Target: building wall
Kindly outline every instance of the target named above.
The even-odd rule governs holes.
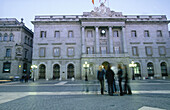
[[[75,75],[73,75],[77,78],[80,78],[80,68],[79,70],[81,51],[81,43],[80,24],[78,23],[57,23],[49,24],[51,23],[48,23],[44,24],[39,24],[34,26],[38,28],[35,28],[34,44],[33,55],[33,64],[39,65],[43,63],[45,64],[46,68],[48,68],[46,71],[45,78],[48,79],[52,79],[53,77],[53,65],[55,64],[59,64],[60,66],[60,73],[61,79],[67,79],[67,65],[69,64],[73,64],[74,66]],[[41,47],[46,48],[45,57],[40,57],[40,48],[43,48]],[[60,55],[56,57],[54,55],[53,48],[59,48],[60,50]],[[68,48],[71,48],[69,47],[74,48],[74,55],[72,56],[68,56]],[[40,36],[41,31],[46,31],[46,38],[40,38],[41,34]],[[60,36],[59,38],[55,38],[55,31],[59,31],[60,32]],[[68,37],[68,33],[69,31],[73,31],[73,38],[70,38]],[[36,73],[36,79],[39,79],[39,68]]]
[[[24,74],[29,74],[29,72],[32,60],[32,55],[31,57],[32,52],[32,48],[31,44],[24,43],[25,39],[25,37],[26,35],[29,39],[30,40],[32,39],[33,41],[33,35],[32,31],[31,31],[26,27],[25,26],[23,22],[19,22],[18,20],[11,18],[7,18],[9,19],[0,19],[0,34],[1,34],[3,38],[5,33],[7,33],[8,37],[8,39],[9,40],[5,41],[2,39],[0,42],[1,47],[0,50],[1,51],[0,58],[0,79],[13,78],[17,77],[21,77],[23,74],[23,67],[24,63],[27,64],[27,68],[26,66],[27,72]],[[4,73],[3,70],[5,61],[6,62],[10,62],[11,64],[10,68],[10,72],[9,72]],[[6,49],[9,48],[11,49],[11,54],[10,52],[11,57],[6,57]],[[10,36],[11,32],[13,35],[13,40],[11,41],[9,41]],[[28,51],[26,59],[25,58],[25,50],[27,50]],[[20,48],[20,52],[17,51],[18,48]],[[20,64],[20,68],[19,66]]]
[[[99,12],[95,12],[91,11],[78,16],[36,16],[34,21],[31,22],[34,24],[34,29],[35,35],[34,39],[33,60],[33,64],[38,65],[38,69],[35,70],[36,79],[39,79],[40,73],[40,65],[44,64],[46,68],[45,79],[53,79],[53,66],[57,63],[60,67],[60,79],[67,79],[67,68],[68,64],[74,64],[74,77],[77,79],[85,79],[86,70],[82,65],[87,61],[91,66],[87,69],[88,79],[96,79],[97,72],[98,66],[104,63],[110,63],[113,67],[116,74],[117,72],[117,64],[129,66],[132,60],[140,65],[140,77],[148,77],[148,63],[153,63],[154,75],[153,77],[159,78],[162,77],[161,70],[161,63],[165,62],[167,67],[167,71],[168,75],[170,74],[169,65],[170,65],[170,61],[168,60],[170,56],[170,51],[169,36],[168,25],[169,21],[167,20],[166,16],[151,16],[147,15],[135,16],[123,15],[117,12],[110,12],[111,15],[104,14]],[[74,47],[75,53],[73,57],[68,57],[67,52],[68,47]],[[60,48],[60,56],[56,57],[53,56],[53,50],[54,46]],[[39,52],[41,47],[46,47],[46,53],[45,57],[40,57]],[[73,29],[74,37],[72,38],[68,38],[68,31]],[[165,55],[160,55],[159,47],[165,47]],[[47,33],[46,38],[40,38],[41,31],[46,31]],[[152,54],[147,56],[146,47],[151,47]],[[60,38],[56,39],[54,35],[55,30],[60,32]],[[101,52],[101,47],[107,46],[107,52],[103,54]],[[101,32],[103,29],[107,32],[105,37],[101,37]],[[128,67],[128,71],[130,78],[132,75],[132,68]],[[149,33],[149,37],[143,37],[146,29]],[[161,38],[157,36],[157,31],[160,30],[162,34]],[[132,47],[137,49],[137,54],[134,56]],[[137,36],[132,38],[132,31],[136,31]],[[87,35],[90,30],[93,36],[90,39]],[[93,52],[89,53],[87,51],[89,47],[93,48]],[[118,31],[118,37],[114,37],[114,31]],[[119,47],[119,52],[116,52],[115,47]]]

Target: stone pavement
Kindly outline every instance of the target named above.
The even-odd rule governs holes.
[[[105,93],[105,95],[100,95],[99,87],[100,87],[98,82],[94,81],[90,81],[87,84],[83,81],[48,81],[40,80],[40,81],[25,83],[16,82],[14,83],[8,83],[0,84],[0,110],[45,110],[49,109],[50,110],[117,110],[162,110],[164,109],[169,110],[170,106],[170,80],[139,80],[131,81],[131,86],[133,95],[128,95],[120,96],[116,94],[114,96],[110,96]],[[86,92],[86,87],[88,87],[89,92]]]

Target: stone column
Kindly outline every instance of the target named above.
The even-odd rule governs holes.
[[[82,53],[85,54],[86,53],[85,40],[85,28],[86,27],[82,26]]]
[[[112,27],[110,25],[109,30],[109,44],[110,54],[113,54],[113,40]]]
[[[127,43],[126,39],[125,26],[123,26],[122,29],[122,37],[123,41],[122,39],[123,51],[125,53],[127,53]]]
[[[96,54],[99,54],[100,53],[99,48],[99,29],[97,28],[100,28],[96,26],[95,28],[96,32]]]

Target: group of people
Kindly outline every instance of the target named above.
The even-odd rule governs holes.
[[[119,92],[121,97],[122,96],[125,94],[129,94],[130,95],[132,94],[131,89],[129,84],[129,80],[127,71],[127,67],[125,65],[123,69],[121,65],[122,64],[118,64],[117,69],[118,67],[118,73],[117,71],[118,79],[118,84],[119,82],[118,86],[119,84],[118,89],[116,85],[115,78],[115,74],[113,70],[111,68],[110,63],[107,67],[107,68],[102,65],[99,66],[99,70],[97,72],[97,79],[99,80],[101,89],[101,93],[103,96],[106,87],[104,83],[105,83],[105,79],[107,80],[108,86],[108,94],[111,96],[113,96],[113,93],[118,93],[117,89],[118,90],[119,87]],[[122,90],[122,82],[123,78],[125,80],[124,84],[124,88]],[[123,70],[124,68],[124,72]]]

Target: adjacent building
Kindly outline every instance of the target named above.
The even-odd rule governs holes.
[[[16,78],[20,78],[21,76],[26,74],[29,75],[30,71],[30,67],[32,63],[32,57],[33,39],[33,32],[26,27],[23,22],[23,20],[22,18],[20,23],[16,18],[0,18],[0,79]]]
[[[86,72],[89,79],[95,79],[97,74],[98,66],[102,64],[106,67],[109,63],[112,65],[112,69],[117,73],[117,64],[127,65],[129,74],[133,73],[137,77],[159,77],[166,76],[170,75],[170,38],[168,28],[168,23],[170,22],[165,15],[123,15],[122,12],[118,12],[112,11],[102,3],[99,7],[95,7],[91,12],[84,12],[83,15],[77,15],[35,16],[35,20],[31,22],[34,24],[34,33],[33,54],[33,58],[32,63],[39,67],[34,71],[34,77],[37,79],[68,79],[73,78],[80,79],[84,79],[85,75],[85,71]],[[133,70],[128,66],[133,60],[137,65]],[[86,71],[83,67],[83,65],[86,61],[89,65]]]

